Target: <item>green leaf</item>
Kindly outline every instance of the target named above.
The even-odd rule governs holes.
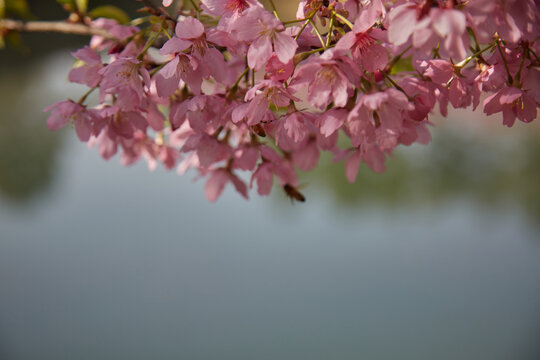
[[[101,17],[113,19],[117,21],[122,24],[128,23],[130,20],[129,16],[121,9],[115,6],[111,5],[103,5],[105,6],[100,6],[93,9],[88,13],[92,18],[97,18]]]
[[[5,14],[5,2],[4,0],[0,0],[0,18],[4,18]]]
[[[26,0],[5,0],[4,3],[4,12],[11,15],[17,16],[23,18],[28,18],[32,17],[28,4]]]
[[[408,71],[414,71],[414,68],[412,64],[412,57],[408,57],[406,58],[402,58],[397,61],[392,68],[391,74],[394,75],[401,72]]]
[[[80,13],[85,14],[87,10],[88,6],[88,0],[75,0],[76,6]]]

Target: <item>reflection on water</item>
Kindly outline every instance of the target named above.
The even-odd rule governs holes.
[[[377,175],[366,166],[362,166],[355,184],[349,184],[344,177],[344,166],[332,164],[328,159],[312,174],[305,175],[306,182],[314,179],[318,191],[329,191],[336,202],[336,206],[367,206],[373,203],[393,208],[394,207],[443,204],[455,198],[464,198],[485,206],[486,210],[517,203],[530,217],[532,223],[540,224],[540,178],[540,133],[537,127],[531,126],[530,132],[523,132],[523,129],[513,129],[517,134],[481,135],[466,136],[467,126],[455,128],[443,125],[433,129],[434,140],[428,147],[416,145],[411,148],[401,148],[387,163],[387,172]],[[444,122],[452,121],[451,117]]]
[[[39,93],[47,90],[46,85],[35,80],[43,77],[44,69],[41,65],[37,68],[30,68],[9,73],[5,70],[1,72],[0,91],[0,108],[2,113],[0,119],[0,192],[5,199],[16,201],[26,201],[47,188],[54,177],[55,161],[62,144],[59,134],[52,134],[45,125],[44,118],[38,103],[36,103],[35,96],[43,95]],[[36,84],[41,88],[35,89]]]
[[[63,85],[70,58],[53,57],[27,75],[2,76],[2,106],[1,137],[0,260],[0,359],[8,359],[303,359],[473,359],[477,360],[538,359],[540,327],[540,256],[538,222],[538,148],[536,131],[507,130],[504,135],[479,136],[485,132],[449,124],[433,131],[438,135],[430,146],[405,148],[388,162],[388,173],[376,174],[363,170],[356,185],[347,185],[341,167],[325,165],[306,177],[308,203],[291,205],[277,190],[273,200],[258,197],[246,202],[229,188],[216,205],[205,201],[201,183],[160,170],[150,174],[143,164],[123,169],[117,161],[107,162],[78,142],[70,129],[60,135],[46,132],[44,106],[82,89]],[[34,199],[15,206],[5,198],[30,198]],[[43,188],[48,196],[34,196]]]

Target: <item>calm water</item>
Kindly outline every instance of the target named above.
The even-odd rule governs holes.
[[[72,129],[53,135],[45,129],[42,107],[82,89],[63,84],[70,58],[54,56],[36,65],[31,72],[2,75],[1,169],[0,226],[0,359],[35,359],[411,359],[472,359],[477,360],[536,359],[540,358],[540,229],[538,225],[538,149],[517,135],[480,138],[444,127],[429,147],[406,149],[390,162],[388,174],[376,175],[364,171],[355,186],[344,185],[342,169],[322,166],[317,175],[306,176],[308,203],[291,205],[278,190],[269,198],[254,198],[246,202],[229,188],[217,204],[209,204],[204,198],[202,182],[192,182],[193,174],[182,177],[160,170],[150,174],[142,163],[129,169],[120,166],[117,159],[104,163],[95,151],[78,142]]]

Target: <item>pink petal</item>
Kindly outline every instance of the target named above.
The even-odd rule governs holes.
[[[255,180],[257,184],[257,190],[258,194],[262,196],[270,194],[273,183],[273,175],[272,171],[273,165],[267,162],[263,162],[253,174],[251,181]]]
[[[204,11],[213,16],[219,16],[223,15],[226,10],[227,1],[221,0],[201,0],[201,6]]]
[[[508,127],[512,127],[514,125],[516,117],[516,114],[511,107],[505,107],[503,110],[503,125]]]
[[[353,31],[346,33],[337,43],[335,49],[339,51],[346,51],[350,49],[355,45],[356,41],[356,35]]]
[[[362,64],[365,70],[369,72],[374,72],[377,70],[383,69],[388,63],[388,57],[387,50],[381,45],[377,43],[373,43],[365,52],[362,57]]]
[[[98,53],[97,53],[89,47],[87,46],[86,46],[76,51],[71,54],[76,58],[81,60],[90,65],[101,64],[101,58]]]
[[[322,134],[326,137],[330,136],[344,124],[345,118],[347,116],[347,112],[343,110],[337,109],[332,109],[322,114],[320,118],[321,124],[320,130]]]
[[[178,22],[175,29],[175,32],[178,37],[182,39],[196,39],[200,37],[204,32],[204,25],[200,21],[195,18],[191,17],[187,17],[183,20]]]
[[[276,33],[274,36],[274,47],[276,54],[281,62],[286,64],[292,59],[295,54],[296,50],[298,46],[297,42],[291,37],[282,33]]]
[[[74,122],[76,133],[79,139],[83,142],[87,142],[89,139],[91,135],[92,131],[92,126],[87,116],[81,114],[75,116]]]
[[[250,46],[247,54],[248,60],[248,64],[250,68],[257,70],[261,69],[266,64],[270,57],[272,53],[272,46],[270,38],[265,36],[261,36],[254,41]]]
[[[230,180],[233,184],[237,192],[241,194],[245,199],[248,199],[247,186],[242,180],[235,175],[230,173],[229,178]]]
[[[358,172],[361,159],[361,154],[359,150],[357,150],[348,158],[345,165],[346,175],[347,180],[351,183],[355,183]]]
[[[522,106],[517,106],[517,115],[520,120],[524,122],[530,122],[536,119],[537,113],[537,106],[534,99],[530,95],[524,94],[522,98]]]
[[[458,10],[448,9],[433,9],[432,11],[433,27],[438,33],[440,36],[444,37],[450,34],[459,35],[464,33],[466,28],[466,18],[464,13]]]
[[[174,93],[179,86],[180,78],[179,76],[175,76],[168,78],[163,77],[159,72],[154,78],[156,82],[156,87],[157,93],[159,97],[166,98]]]
[[[176,52],[181,52],[188,48],[188,47],[192,45],[192,42],[187,40],[181,39],[177,37],[173,37],[173,38],[167,41],[160,50],[160,54],[164,55],[178,53]]]
[[[305,171],[309,171],[313,169],[317,165],[319,157],[319,151],[317,147],[314,142],[308,142],[307,144],[293,153],[293,160],[295,164],[300,170]]]
[[[361,10],[359,15],[357,19],[354,24],[353,31],[355,33],[361,33],[365,32],[371,28],[382,14],[382,10],[385,7],[377,7],[372,5]]]
[[[287,134],[293,141],[297,143],[301,141],[308,135],[308,131],[299,114],[298,113],[294,113],[284,118],[284,128],[287,132]]]
[[[384,153],[375,145],[371,145],[373,146],[368,146],[364,155],[364,160],[372,170],[378,173],[384,172],[386,168],[384,163],[385,159]]]
[[[219,197],[223,191],[226,185],[229,180],[229,176],[225,171],[221,170],[217,170],[212,173],[207,181],[205,185],[205,194],[207,198],[210,202],[215,202]]]
[[[500,102],[502,104],[510,104],[514,102],[517,99],[522,96],[522,92],[520,89],[513,87],[509,87],[511,88],[506,88],[501,91]]]
[[[408,4],[403,4],[392,9],[388,15],[389,16],[388,41],[395,45],[400,45],[406,42],[415,29],[417,22],[417,14],[415,6],[411,6]]]

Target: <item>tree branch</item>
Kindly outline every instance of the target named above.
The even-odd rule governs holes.
[[[53,32],[88,36],[95,35],[101,36],[105,38],[113,40],[116,39],[115,37],[105,30],[100,28],[94,28],[84,24],[76,23],[70,23],[62,21],[52,22],[54,21],[33,21],[25,22],[16,20],[4,19],[0,19],[0,30],[6,29],[9,30],[23,32]]]

